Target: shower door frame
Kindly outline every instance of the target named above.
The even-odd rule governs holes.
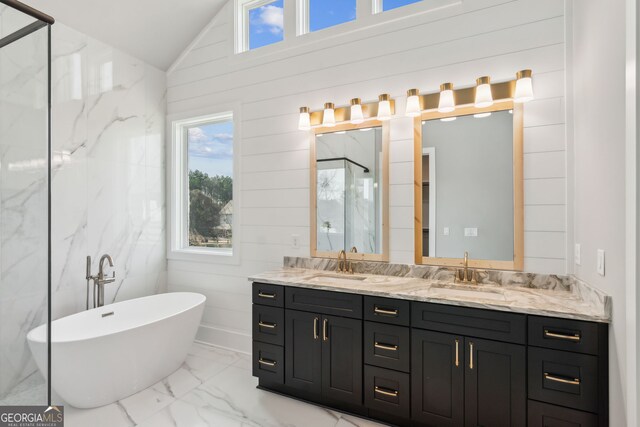
[[[52,80],[51,63],[52,57],[51,34],[51,27],[55,22],[54,18],[40,11],[18,1],[14,0],[0,0],[0,3],[31,17],[35,19],[35,21],[5,36],[0,39],[0,49],[37,31],[43,28],[47,27],[47,143],[47,376],[46,380],[47,384],[47,405],[51,406],[52,402],[51,383],[51,305],[52,290],[51,267],[52,250],[51,231],[51,181],[52,159],[51,114],[52,99],[51,80]]]

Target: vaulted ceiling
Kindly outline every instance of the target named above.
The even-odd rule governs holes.
[[[227,0],[21,0],[25,3],[54,17],[57,21],[131,54],[165,71],[179,55],[197,35],[213,18]]]

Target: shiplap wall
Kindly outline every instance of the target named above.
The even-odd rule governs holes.
[[[397,99],[398,112],[403,112],[406,89],[417,87],[424,92],[436,91],[441,82],[450,81],[459,86],[472,85],[478,76],[491,75],[494,81],[512,79],[518,69],[533,68],[536,99],[525,106],[525,269],[532,272],[566,273],[566,225],[565,58],[564,2],[556,0],[481,0],[458,2],[439,0],[437,10],[429,10],[433,3],[426,1],[375,16],[362,15],[354,22],[317,33],[295,38],[294,0],[285,0],[285,42],[235,56],[233,2],[229,2],[168,73],[168,119],[190,113],[214,112],[232,104],[241,105],[241,118],[235,122],[240,132],[240,199],[234,203],[242,228],[239,265],[169,259],[168,280],[170,291],[196,291],[207,295],[207,307],[198,339],[245,351],[250,351],[251,307],[249,275],[281,266],[283,255],[309,256],[309,135],[297,130],[298,107],[305,105],[318,110],[326,100],[344,106],[352,96],[371,101],[385,91]],[[413,259],[413,121],[400,115],[391,122],[390,190],[391,262],[411,263]],[[291,247],[291,234],[300,235],[300,249]],[[359,0],[359,11],[369,0]]]

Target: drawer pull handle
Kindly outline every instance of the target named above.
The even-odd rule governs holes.
[[[397,351],[398,349],[398,345],[393,345],[376,342],[374,343],[374,347],[384,350],[393,351]]]
[[[261,327],[272,329],[276,328],[277,324],[276,323],[272,323],[264,322],[261,321],[257,324]]]
[[[259,364],[260,364],[273,367],[274,365],[275,367],[277,363],[276,361],[260,358],[258,359]]]
[[[458,367],[459,367],[459,341],[457,338],[455,341],[455,366]]]
[[[572,341],[579,342],[581,338],[580,334],[578,333],[571,335],[559,333],[555,333],[545,329],[544,332],[544,336],[546,337]]]
[[[473,349],[474,345],[473,342],[471,342],[469,343],[470,351],[470,358],[469,367],[472,371],[473,369]]]
[[[267,293],[259,290],[258,295],[261,298],[273,299],[276,298],[276,294],[274,293]]]
[[[374,313],[377,314],[389,316],[397,316],[398,314],[398,310],[396,309],[387,309],[381,308],[377,306],[374,306]]]
[[[328,327],[327,329],[328,323],[328,319],[324,318],[326,319],[323,319],[323,341],[327,341],[328,339]]]
[[[565,384],[576,385],[580,385],[581,381],[577,378],[572,379],[555,376],[548,373],[544,373],[544,378],[548,380]]]
[[[392,390],[375,386],[375,392],[386,396],[397,397],[399,394],[400,393],[396,390]]]
[[[316,340],[319,338],[318,327],[318,321],[319,321],[318,317],[315,317],[314,319],[313,328],[313,332],[314,340]]]

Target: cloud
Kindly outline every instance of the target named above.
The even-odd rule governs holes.
[[[227,159],[233,157],[233,135],[228,133],[217,133],[207,134],[202,128],[196,127],[188,129],[189,135],[189,156],[222,159]]]
[[[264,26],[268,27],[269,31],[275,34],[279,34],[283,32],[284,23],[283,22],[283,9],[284,8],[272,5],[267,5],[260,8],[259,23]]]

